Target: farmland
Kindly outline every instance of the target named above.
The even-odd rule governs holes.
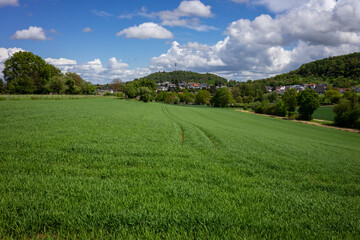
[[[289,121],[224,109],[190,106],[182,106],[126,101],[113,98],[90,98],[81,99],[49,101],[31,100],[0,100],[0,238],[129,238],[226,238],[241,239],[278,238],[313,239],[345,238],[360,239],[360,135]]]
[[[315,119],[319,119],[323,120],[334,121],[335,115],[333,111],[333,106],[321,106],[314,112],[313,117]]]

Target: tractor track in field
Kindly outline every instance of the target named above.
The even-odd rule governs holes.
[[[164,115],[171,121],[175,123],[180,127],[181,131],[181,138],[182,146],[184,143],[184,131],[183,127],[178,121],[174,120],[175,116],[174,116],[170,113],[165,105],[163,105],[162,108]],[[191,125],[197,129],[207,138],[213,147],[213,148],[217,150],[219,149],[215,143],[211,138],[207,132],[200,127],[188,121],[181,120],[184,122]]]
[[[169,117],[171,116],[166,107],[167,106],[162,105],[162,110],[164,114],[169,121],[173,122],[179,127],[181,131],[180,135],[181,145],[185,144],[184,143],[184,131],[182,125],[177,122]]]

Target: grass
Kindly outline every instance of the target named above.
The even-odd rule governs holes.
[[[326,120],[330,121],[334,121],[335,115],[333,111],[333,106],[321,106],[314,112],[313,117],[315,119]]]
[[[178,239],[198,238],[213,239],[282,239],[286,238],[303,239],[324,239],[337,238],[360,239],[360,134],[351,133],[226,109],[133,102],[109,98],[92,98],[69,101],[0,101],[0,238],[54,238],[107,239],[112,238],[135,239],[163,238]]]
[[[0,95],[0,101],[9,100],[67,100],[72,99],[70,100],[78,99],[95,98],[101,96],[95,95],[49,95],[51,94],[41,95],[37,94],[35,95],[16,95],[10,94],[8,95]]]

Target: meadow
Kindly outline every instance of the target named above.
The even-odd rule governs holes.
[[[334,121],[335,115],[335,113],[333,111],[333,106],[322,106],[320,107],[314,111],[313,118],[316,119],[331,121]]]
[[[359,239],[360,231],[360,135],[296,122],[240,112],[228,109],[135,102],[103,97],[97,98],[50,101],[30,100],[0,101],[0,238],[116,239],[152,239],[156,238],[185,239],[199,238],[204,239]]]

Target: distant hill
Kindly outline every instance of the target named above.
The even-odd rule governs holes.
[[[265,82],[266,85],[274,86],[277,85],[286,85],[306,83],[325,83],[332,84],[336,87],[348,87],[355,86],[360,84],[360,52],[351,54],[327,58],[322,60],[318,60],[310,63],[304,64],[298,69],[285,74],[278,75],[274,77],[266,79],[260,80],[259,81]]]
[[[177,83],[186,82],[190,82],[205,83],[214,85],[218,85],[227,84],[227,79],[221,77],[214,74],[206,73],[207,74],[202,74],[189,71],[175,71],[171,72],[157,72],[149,75],[145,77],[142,78],[144,78],[158,82],[163,82],[167,81],[175,84]]]

